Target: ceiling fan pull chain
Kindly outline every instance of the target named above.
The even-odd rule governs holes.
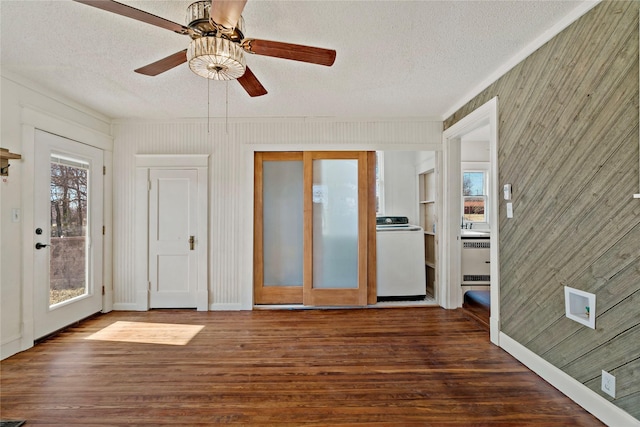
[[[211,80],[207,78],[207,132],[209,135],[210,131],[210,84]]]
[[[226,114],[225,121],[225,129],[228,136],[228,118],[229,98],[229,90],[228,92],[229,86],[229,82],[227,79],[226,84],[226,109],[225,116]]]

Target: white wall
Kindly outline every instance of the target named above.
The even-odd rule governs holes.
[[[23,271],[25,243],[23,242],[26,231],[24,218],[31,213],[24,210],[24,206],[32,203],[31,193],[23,185],[24,164],[31,159],[23,155],[23,160],[12,160],[8,178],[3,176],[0,185],[0,354],[4,358],[28,347],[32,341],[32,331],[29,317],[31,305],[29,289],[25,289]],[[51,117],[64,128],[80,128],[102,134],[110,134],[110,125],[108,119],[79,105],[67,100],[63,100],[41,89],[37,90],[17,76],[10,75],[3,73],[1,80],[1,129],[0,146],[18,154],[23,154],[23,112],[25,107]],[[12,222],[11,214],[13,209],[20,209],[21,217],[20,222]],[[24,266],[28,271],[32,266]]]
[[[490,162],[489,140],[461,140],[461,161],[466,162]]]
[[[417,185],[415,166],[416,153],[412,151],[384,151],[384,216],[407,216],[410,223],[414,224],[418,223],[418,208]]]
[[[209,275],[210,309],[252,309],[253,207],[253,151],[344,150],[441,150],[441,122],[411,119],[389,121],[309,119],[278,119],[250,120],[230,119],[227,126],[223,120],[213,120],[208,134],[206,120],[187,120],[168,122],[150,122],[122,121],[114,124],[115,147],[114,158],[114,309],[136,309],[133,255],[133,225],[135,154],[210,154],[210,256]]]
[[[384,194],[384,216],[408,216],[410,224],[419,224],[419,204],[418,175],[423,172],[435,168],[435,151],[385,151],[383,156],[384,160],[383,176]]]

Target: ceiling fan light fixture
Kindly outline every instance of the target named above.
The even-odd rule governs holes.
[[[220,37],[203,37],[192,40],[187,51],[187,58],[190,69],[196,74],[205,78],[216,80],[233,80],[242,76],[245,72],[246,68],[246,64],[242,48],[237,44],[227,39]]]

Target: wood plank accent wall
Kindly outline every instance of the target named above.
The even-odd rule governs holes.
[[[639,44],[638,13],[640,1],[602,2],[519,64],[446,120],[445,130],[494,96],[499,97],[499,185],[513,184],[514,219],[506,219],[505,201],[501,201],[499,216],[500,268],[500,315],[502,331],[635,417],[640,419],[640,201],[631,197],[638,192],[639,84]],[[597,294],[596,330],[592,330],[564,317],[564,285]],[[601,369],[616,375],[616,399],[600,391]]]

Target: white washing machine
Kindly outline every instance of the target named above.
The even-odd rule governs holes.
[[[376,231],[377,261],[377,293],[378,301],[423,300],[426,296],[426,275],[425,262],[424,231],[420,226],[408,224],[408,217],[378,217]]]

